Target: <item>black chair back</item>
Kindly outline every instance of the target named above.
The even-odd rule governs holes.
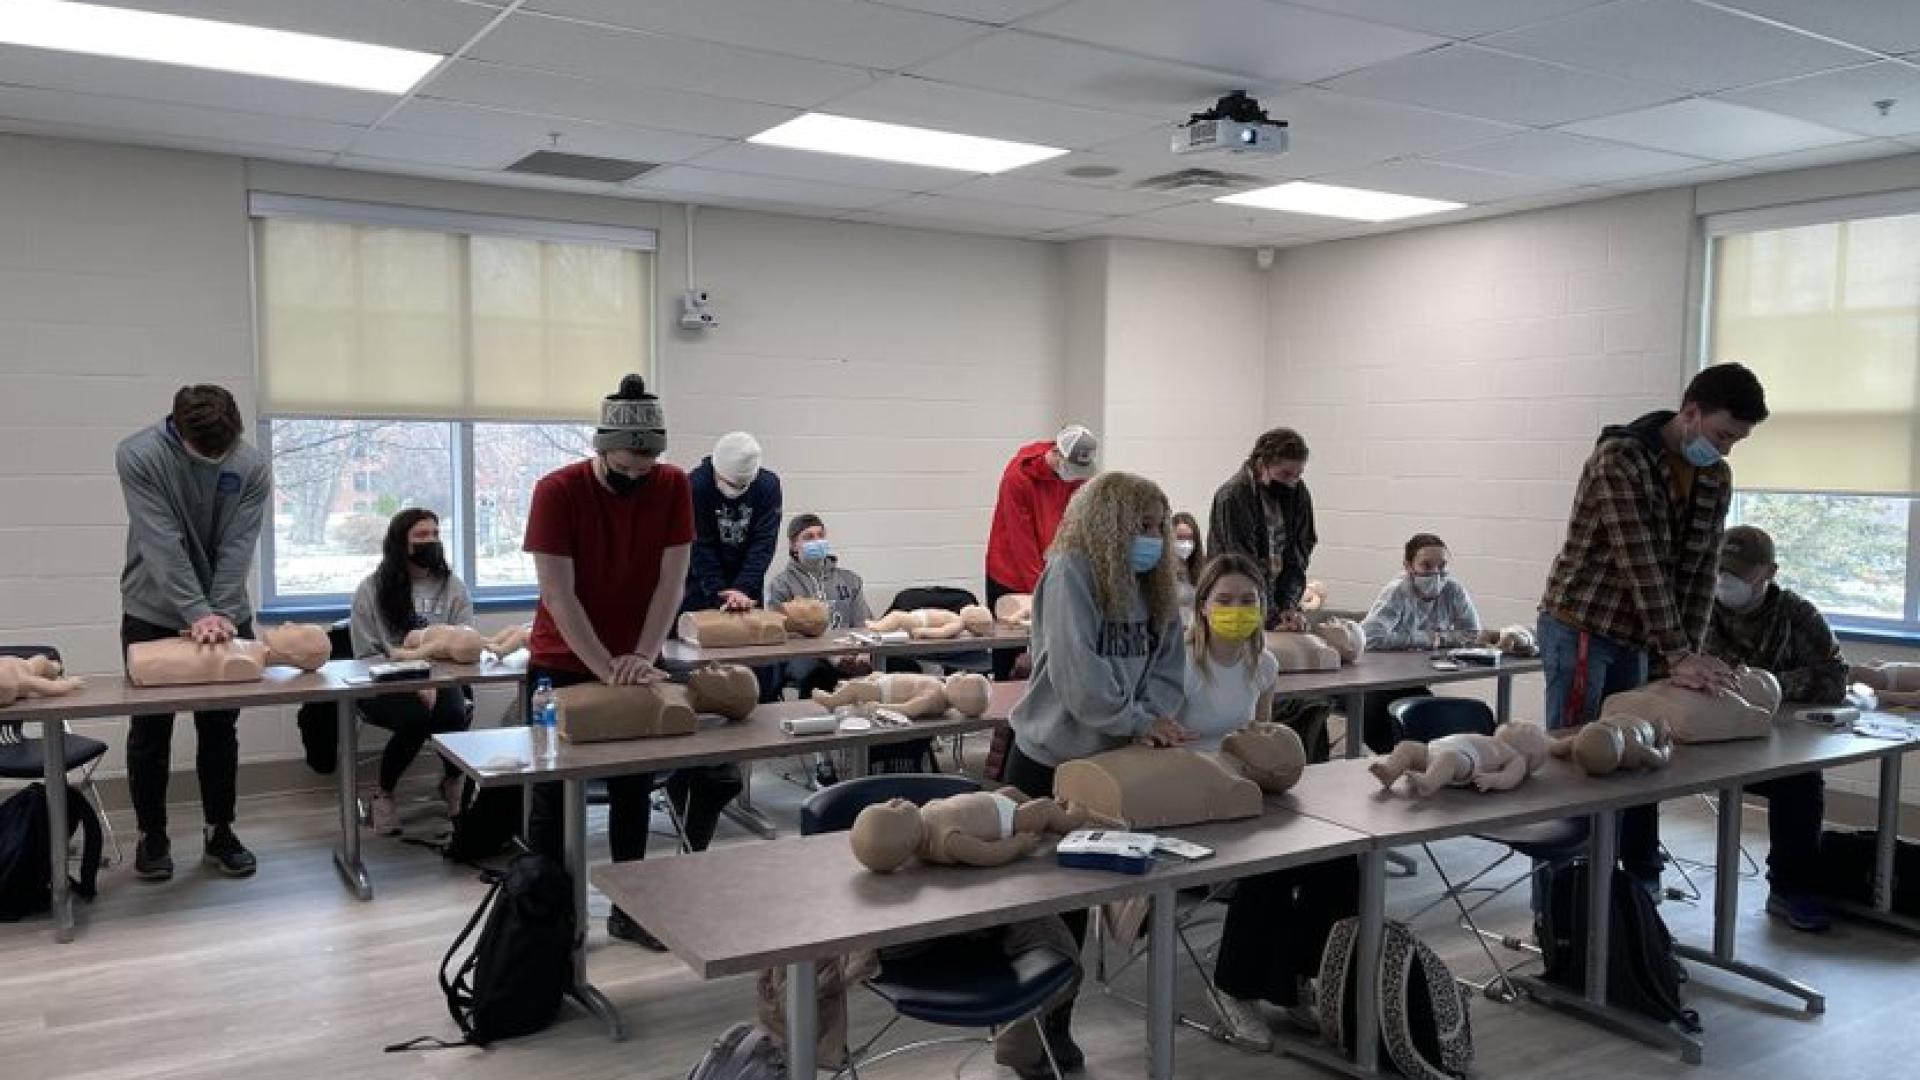
[[[849,830],[862,809],[898,797],[920,805],[938,798],[983,790],[978,783],[967,777],[947,774],[903,774],[873,775],[844,781],[814,793],[803,804],[800,817],[800,832],[805,835]]]
[[[330,659],[334,660],[353,659],[353,647],[349,619],[340,619],[328,626],[328,634],[331,648]]]
[[[1405,740],[1424,742],[1454,734],[1493,735],[1496,725],[1494,714],[1485,703],[1475,699],[1452,697],[1413,697],[1394,701],[1389,709],[1397,724],[1396,741]]]
[[[48,645],[0,645],[0,657],[12,657],[24,659],[29,659],[35,656],[44,655],[56,662],[62,662],[61,653],[57,647]]]

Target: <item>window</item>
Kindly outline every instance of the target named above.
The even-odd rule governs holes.
[[[1734,456],[1737,493],[1730,518],[1766,529],[1775,538],[1782,584],[1809,598],[1839,627],[1920,632],[1920,391],[1920,194],[1723,215],[1706,222],[1711,243],[1703,355],[1709,364],[1736,359],[1753,368],[1766,386],[1772,416]]]
[[[438,514],[450,562],[478,597],[526,596],[534,587],[532,561],[520,552],[533,486],[542,475],[588,454],[599,401],[626,372],[651,373],[652,233],[255,195],[256,266],[261,366],[261,441],[271,457],[276,488],[262,550],[266,603],[342,603],[378,561],[387,523],[402,508],[421,506]]]

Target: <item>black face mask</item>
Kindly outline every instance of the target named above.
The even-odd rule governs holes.
[[[615,496],[626,497],[635,494],[640,490],[651,475],[650,473],[635,477],[607,468],[604,472],[605,479],[609,488]]]
[[[435,570],[444,564],[443,546],[439,540],[415,544],[410,548],[408,559],[414,565],[426,570]]]

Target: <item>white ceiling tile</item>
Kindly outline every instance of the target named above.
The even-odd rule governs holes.
[[[1920,49],[1920,5],[1910,0],[1719,0],[1726,5],[1855,45],[1897,54]]]
[[[1567,67],[1460,44],[1390,61],[1326,82],[1329,89],[1472,116],[1536,126],[1548,126],[1647,106],[1680,97],[1677,91],[1624,81]]]
[[[1901,63],[1887,61],[1718,94],[1718,99],[1782,114],[1865,135],[1898,136],[1920,133],[1920,69]],[[1895,105],[1883,116],[1873,103],[1891,99]]]
[[[1520,132],[1519,126],[1393,103],[1377,101],[1317,88],[1303,88],[1267,102],[1272,117],[1289,121],[1293,138],[1301,140],[1320,139],[1365,150],[1371,159],[1436,152]]]
[[[1470,38],[1555,17],[1611,0],[1400,0],[1290,0],[1295,4],[1455,38]]]
[[[563,14],[619,26],[741,46],[776,53],[892,71],[899,70],[943,53],[989,31],[979,24],[851,0],[530,0],[528,10]]]
[[[1346,173],[1338,173],[1323,178],[1324,183],[1473,204],[1481,204],[1538,194],[1566,186],[1563,182],[1544,178],[1470,168],[1421,159],[1403,159],[1373,165]]]
[[[1100,220],[1105,215],[956,198],[940,195],[923,194],[910,196],[877,208],[877,212],[892,218],[921,219],[937,222],[979,224],[1014,230],[1037,231],[1087,225]]]
[[[680,195],[737,198],[841,210],[863,209],[897,201],[902,192],[773,177],[755,176],[678,165],[660,169],[639,178],[628,186],[634,191],[656,198],[667,198]]]
[[[520,15],[485,37],[469,54],[472,58],[551,71],[616,86],[663,87],[723,97],[805,108],[869,84],[873,77],[864,69],[766,53],[726,45],[594,25],[547,16]]]
[[[1030,179],[1007,175],[977,177],[938,192],[943,195],[987,202],[1004,202],[1040,208],[1097,214],[1118,215],[1144,212],[1177,203],[1180,199],[1153,193],[1127,191]]]
[[[1278,235],[1319,235],[1345,224],[1334,219],[1204,201],[1199,201],[1134,215],[1124,220],[1171,226],[1192,226],[1206,229],[1235,232],[1243,236]]]
[[[380,128],[471,139],[514,141],[530,149],[550,148],[552,133],[560,133],[560,151],[654,162],[682,162],[727,144],[725,140],[683,133],[659,131],[427,99],[413,99],[397,111]]]
[[[952,132],[1029,142],[1069,149],[1087,148],[1154,126],[1151,120],[1142,116],[1047,102],[908,76],[893,76],[822,106],[821,111],[876,121],[921,126]]]
[[[842,155],[735,142],[700,156],[694,162],[698,167],[736,173],[770,176],[826,183],[891,189],[904,192],[928,191],[962,182],[971,174],[962,171],[893,163]]]
[[[1703,160],[1640,147],[1581,137],[1558,131],[1537,130],[1435,155],[1433,159],[1447,163],[1545,177],[1570,183],[1603,184],[1705,165]]]
[[[1866,139],[1861,141],[1814,149],[1747,159],[1737,163],[1744,167],[1764,172],[1832,165],[1911,153],[1913,149],[1901,142],[1889,139]]]
[[[391,95],[275,79],[245,76],[192,68],[13,46],[0,45],[0,79],[6,84],[325,121],[368,124],[378,119],[397,99]]]
[[[1605,186],[1610,190],[1625,192],[1662,189],[1703,184],[1755,175],[1754,170],[1738,165],[1720,164],[1641,178]]]
[[[1221,228],[1135,218],[1120,218],[1079,229],[1062,232],[1060,239],[1081,238],[1101,235],[1224,247],[1285,246],[1290,243],[1311,242],[1309,238],[1276,233],[1264,233],[1245,228]]]
[[[797,115],[796,110],[670,90],[617,87],[537,70],[462,60],[450,66],[421,91],[426,98],[475,104],[720,137],[742,137],[768,129]]]
[[[1078,0],[1020,23],[1023,29],[1266,80],[1307,83],[1438,45],[1444,40],[1426,34],[1260,0],[1183,0],[1179,4],[1155,0]]]
[[[1133,112],[1173,123],[1236,89],[1249,89],[1244,78],[1177,64],[1129,56],[1088,45],[1004,30],[913,69],[912,74],[951,83],[997,90],[1016,86],[1024,96],[1112,110]]]
[[[267,147],[248,142],[230,141],[210,137],[172,134],[151,130],[134,131],[109,127],[95,127],[69,122],[40,122],[11,118],[0,113],[0,134],[33,135],[55,138],[110,141],[129,145],[268,159],[305,164],[323,165],[331,163],[336,155],[330,151]]]
[[[881,5],[999,25],[1004,25],[1052,7],[1059,6],[1064,0],[874,0]]]
[[[976,236],[995,236],[1016,239],[1037,239],[1050,230],[1028,226],[997,224],[907,215],[893,215],[880,210],[850,212],[836,216],[836,220],[850,223],[886,227],[957,233]]]
[[[344,149],[362,129],[347,125],[272,117],[264,115],[76,93],[0,86],[0,116],[35,122],[72,125],[94,130],[213,140],[268,149],[289,149],[334,152]]]
[[[499,3],[470,3],[459,0],[268,0],[112,0],[113,5],[341,38],[347,40],[449,54],[465,44],[498,14]]]
[[[1483,43],[1499,49],[1615,75],[1703,92],[1715,91],[1860,63],[1865,58],[1861,53],[1701,5],[1670,0],[1633,0],[1589,9],[1562,19],[1488,37]]]
[[[334,166],[380,173],[417,176],[461,181],[485,185],[573,192],[604,196],[639,198],[624,187],[598,182],[534,174],[501,172],[497,170],[464,168],[452,165],[420,163],[398,159],[342,155],[328,162]]]
[[[352,156],[406,162],[421,165],[438,165],[489,172],[501,170],[537,147],[511,140],[475,139],[408,131],[382,129],[365,133],[355,139],[349,150]]]
[[[1638,145],[1721,162],[1814,148],[1853,140],[1853,135],[1776,114],[1706,99],[1690,99],[1638,111],[1571,124],[1563,129],[1572,133]]]

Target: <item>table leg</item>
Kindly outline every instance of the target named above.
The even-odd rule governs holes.
[[[1735,960],[1739,887],[1740,843],[1742,828],[1740,787],[1729,787],[1719,791],[1715,879],[1715,918],[1712,951],[1678,943],[1674,946],[1676,954],[1692,961],[1737,975],[1803,999],[1810,1015],[1825,1012],[1824,996],[1809,986],[1765,968]]]
[[[1168,887],[1152,892],[1150,913],[1149,1066],[1149,1076],[1154,1080],[1172,1080],[1174,1059],[1176,969],[1175,936],[1176,893]]]
[[[723,809],[722,813],[731,820],[764,839],[770,840],[776,837],[777,829],[752,802],[752,783],[753,761],[741,762],[742,790],[738,796]]]
[[[867,744],[861,744],[848,749],[850,773],[853,777],[858,778],[870,775],[871,767],[871,747]]]
[[[51,905],[55,940],[61,943],[72,942],[74,935],[75,920],[67,862],[69,828],[64,744],[65,720],[50,718],[41,722],[44,789],[47,801],[49,837]]]
[[[1891,912],[1895,856],[1897,848],[1899,821],[1899,799],[1903,753],[1896,752],[1882,755],[1879,775],[1877,837],[1872,909],[1883,917]]]
[[[605,1022],[612,1040],[621,1041],[625,1036],[623,1021],[617,1009],[587,978],[585,945],[588,929],[588,867],[585,782],[577,779],[563,780],[564,828],[564,858],[571,880],[576,927],[573,955],[573,980],[569,993],[586,1011]]]
[[[1362,756],[1364,751],[1363,727],[1366,703],[1366,694],[1357,692],[1345,696],[1342,700],[1346,728],[1343,736],[1345,747],[1345,758],[1356,759]]]
[[[1379,1053],[1381,1020],[1377,1010],[1377,989],[1385,923],[1386,850],[1378,848],[1360,854],[1361,874],[1358,901],[1358,933],[1353,958],[1355,1042],[1351,1059],[1333,1050],[1320,1041],[1303,1039],[1284,1032],[1276,1033],[1276,1046],[1281,1054],[1336,1072],[1364,1080],[1380,1076]]]
[[[337,738],[336,767],[341,835],[334,857],[335,864],[348,888],[362,901],[369,901],[374,897],[369,876],[362,861],[356,782],[357,730],[354,700],[342,699],[337,702]]]
[[[1512,675],[1500,675],[1496,681],[1496,722],[1502,724],[1508,722],[1511,716],[1512,704]]]
[[[1674,1051],[1688,1064],[1700,1064],[1704,1056],[1700,1040],[1652,1019],[1607,1005],[1607,992],[1613,865],[1617,851],[1617,813],[1608,810],[1590,817],[1586,979],[1584,993],[1574,993],[1537,977],[1519,977],[1513,980],[1535,999],[1573,1013],[1583,1019],[1648,1044]]]
[[[814,961],[802,961],[788,965],[786,986],[787,992],[788,1076],[797,1080],[813,1080],[817,1070],[816,1056],[818,1039],[817,970]]]

